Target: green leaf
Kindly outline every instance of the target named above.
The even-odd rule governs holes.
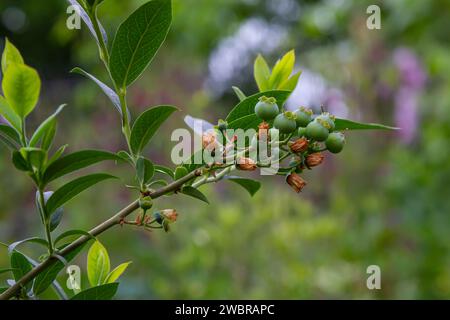
[[[174,177],[174,172],[169,168],[164,166],[158,165],[154,165],[155,171],[155,172],[160,173],[167,175],[173,179]]]
[[[295,51],[291,50],[286,54],[279,60],[278,60],[273,69],[269,81],[269,89],[279,89],[281,84],[289,78],[293,71],[295,63]]]
[[[184,186],[181,191],[184,194],[200,200],[209,204],[210,203],[206,196],[200,191],[197,189],[191,186]]]
[[[290,77],[290,78],[284,81],[279,87],[279,89],[283,90],[294,91],[298,84],[299,78],[302,72],[300,71],[298,72]]]
[[[123,263],[121,264],[112,271],[111,272],[107,277],[105,280],[105,282],[106,284],[111,283],[113,283],[118,280],[121,275],[125,272],[128,267],[132,262],[131,261],[129,262]]]
[[[56,246],[57,248],[57,244],[61,241],[69,237],[76,236],[87,236],[92,238],[95,239],[91,234],[83,230],[69,230],[59,235],[54,241],[55,248]]]
[[[13,267],[13,272],[14,278],[16,281],[20,280],[22,277],[32,270],[32,265],[25,256],[17,251],[13,251],[11,254],[10,261],[12,269]],[[31,289],[32,284],[33,284],[31,280],[26,286],[27,290]]]
[[[55,112],[49,117],[38,127],[30,140],[29,145],[31,147],[36,147],[40,141],[42,141],[41,145],[42,149],[47,150],[49,149],[53,141],[56,131],[56,116],[63,110],[66,105],[64,104],[59,106]]]
[[[16,169],[20,170],[21,171],[28,172],[32,170],[28,163],[19,151],[14,151],[12,157],[12,161]]]
[[[53,232],[59,225],[62,219],[64,211],[63,208],[59,207],[51,216],[50,221],[50,227],[49,225],[50,232]]]
[[[153,163],[149,160],[143,157],[139,157],[136,164],[137,177],[140,184],[144,185],[150,181],[154,175],[155,171],[155,169]]]
[[[109,179],[118,179],[112,175],[99,173],[100,174],[93,174],[78,178],[64,185],[53,193],[53,194],[49,199],[46,204],[47,212],[48,215],[52,214],[55,210],[76,196],[83,191],[100,182]]]
[[[381,124],[369,123],[361,123],[345,119],[336,118],[335,121],[335,131],[354,130],[399,130],[399,128],[387,126]]]
[[[117,153],[117,157],[118,156],[123,160],[134,166],[134,161],[131,155],[127,152],[122,150]]]
[[[253,115],[256,117],[254,110],[255,106],[258,102],[260,97],[265,96],[270,97],[274,97],[277,101],[278,106],[282,107],[289,96],[291,92],[289,91],[281,91],[275,90],[263,92],[250,96],[235,106],[231,111],[225,120],[228,122],[228,125],[234,121],[246,116]],[[262,121],[260,119],[259,123]]]
[[[14,150],[17,150],[20,146],[21,145],[19,133],[14,129],[8,125],[2,124],[0,124],[0,140],[4,142],[7,146]]]
[[[19,117],[24,118],[33,111],[38,101],[41,87],[41,82],[37,71],[30,67],[22,64],[13,64],[8,67],[2,82],[2,86],[4,94],[8,103]]]
[[[33,288],[34,295],[38,295],[45,291],[53,282],[56,278],[60,271],[62,271],[64,267],[64,263],[59,260],[55,260],[51,265],[46,268],[36,277],[35,282]],[[84,247],[84,244],[79,247],[75,249],[71,252],[65,255],[64,254],[64,259],[69,263],[77,254],[81,252]]]
[[[52,157],[48,160],[47,165],[48,166],[49,166],[61,157],[68,145],[67,144],[62,146],[51,156]]]
[[[243,93],[241,89],[235,86],[232,87],[232,88],[236,95],[239,99],[241,101],[245,100],[247,98],[245,94]]]
[[[103,161],[110,160],[121,160],[122,158],[115,154],[106,151],[96,150],[83,150],[70,154],[59,159],[50,164],[45,171],[43,179],[45,185],[54,180],[60,177],[81,169]]]
[[[2,56],[1,61],[2,73],[5,74],[8,67],[12,64],[24,64],[24,61],[18,49],[10,42],[8,38],[5,38],[5,47]]]
[[[11,272],[16,269],[11,268],[7,268],[5,269],[0,269],[0,275],[6,273]]]
[[[0,95],[0,115],[4,117],[11,125],[13,127],[19,132],[21,132],[22,124],[21,125],[21,120],[20,118],[10,106],[7,101],[4,97]]]
[[[168,33],[172,18],[171,0],[154,0],[143,5],[130,15],[128,19],[120,25],[114,40],[112,47],[109,65],[112,77],[115,83],[118,88],[125,88],[137,79],[143,72],[149,64],[157,52],[164,41]]]
[[[27,147],[26,148],[22,148],[21,147],[20,152],[25,160],[36,170],[39,171],[45,166],[47,159],[47,153],[44,149]]]
[[[142,113],[136,120],[133,126],[130,139],[130,143],[132,151],[136,155],[140,154],[143,149],[154,135],[158,129],[177,108],[173,106],[164,105],[151,108]]]
[[[118,283],[108,283],[110,284],[106,284],[87,289],[79,293],[70,299],[73,300],[111,300],[115,295],[118,289]]]
[[[10,253],[14,252],[17,247],[22,244],[29,242],[40,244],[46,248],[48,247],[48,243],[46,240],[36,237],[31,237],[33,238],[29,238],[15,242],[8,246],[8,252]]]
[[[108,275],[110,271],[110,261],[108,253],[106,249],[99,241],[95,241],[89,250],[87,260],[87,268],[89,283],[93,286],[97,286],[103,284]]]
[[[270,89],[269,84],[270,73],[270,69],[266,61],[263,57],[262,55],[258,55],[255,61],[254,66],[254,76],[259,89],[261,92],[266,91]]]
[[[183,166],[180,166],[176,168],[174,175],[174,179],[177,180],[181,179],[182,178],[188,174],[189,172],[187,168]]]
[[[121,105],[120,100],[118,96],[112,89],[92,75],[82,69],[77,67],[71,70],[71,73],[77,73],[82,75],[90,79],[95,82],[110,100],[121,116],[122,114]]]
[[[250,179],[240,177],[236,176],[228,176],[224,178],[235,183],[241,186],[247,190],[251,196],[254,196],[261,186],[261,183],[257,181]]]

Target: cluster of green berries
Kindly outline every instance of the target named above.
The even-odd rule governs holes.
[[[305,137],[311,140],[319,142],[324,142],[328,150],[333,153],[337,153],[341,152],[345,144],[345,136],[340,132],[334,132],[335,128],[335,117],[327,112],[321,114],[314,117],[313,112],[305,107],[301,107],[294,112],[287,111],[281,112],[275,98],[262,96],[259,100],[255,107],[255,114],[264,121],[273,121],[273,127],[279,130],[280,134],[288,134],[295,133],[296,129],[298,137]]]

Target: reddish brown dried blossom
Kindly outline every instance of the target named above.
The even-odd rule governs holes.
[[[300,193],[302,190],[306,185],[307,184],[305,180],[301,178],[298,174],[294,173],[291,173],[287,178],[286,180],[287,182],[292,188],[295,192]]]

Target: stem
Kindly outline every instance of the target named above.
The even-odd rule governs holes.
[[[136,200],[121,210],[109,219],[105,221],[89,231],[90,236],[82,236],[57,253],[61,256],[64,256],[75,250],[75,249],[89,241],[92,237],[96,237],[116,225],[120,224],[121,221],[139,208],[139,200]],[[53,256],[51,256],[35,267],[21,278],[12,286],[5,291],[0,296],[0,300],[7,300],[13,298],[20,290],[24,286],[35,278],[55,262],[60,260]],[[198,169],[179,179],[166,186],[151,193],[150,198],[155,199],[169,193],[180,189],[184,184],[197,177],[202,175],[202,169]]]
[[[39,198],[40,206],[39,210],[41,215],[42,221],[44,225],[46,235],[47,243],[48,241],[48,245],[49,255],[53,254],[54,250],[52,240],[49,220],[47,217],[47,215],[45,203],[44,193],[42,189],[39,189]]]
[[[126,139],[127,145],[130,153],[133,157],[134,159],[134,155],[131,148],[130,141],[131,132],[130,125],[130,120],[128,116],[128,112],[126,94],[126,89],[119,89],[117,93],[119,97],[122,115],[122,131]]]
[[[21,123],[21,142],[23,146],[23,147],[27,147],[28,145],[26,134],[26,129],[25,118],[22,118]]]
[[[109,70],[109,53],[107,49],[105,40],[101,31],[97,16],[97,9],[94,9],[94,11],[89,13],[89,16],[92,22],[95,33],[98,40],[98,44],[99,48],[100,58],[103,62],[104,63],[106,68]]]

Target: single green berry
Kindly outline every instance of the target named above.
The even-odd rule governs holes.
[[[302,107],[296,111],[295,112],[296,120],[298,128],[299,127],[306,127],[312,120],[312,114],[313,114],[311,110],[304,107]]]
[[[280,133],[285,134],[291,133],[295,131],[297,127],[297,124],[295,120],[295,115],[291,112],[288,111],[278,115],[275,119],[274,122],[274,127],[279,130]]]
[[[222,131],[226,131],[228,127],[228,123],[225,121],[221,119],[218,122],[217,128],[218,130],[224,132]]]
[[[264,96],[259,99],[259,101],[255,107],[255,112],[258,117],[266,121],[268,121],[274,119],[279,113],[279,108],[274,98],[268,98]]]
[[[322,124],[317,121],[312,121],[306,128],[306,135],[310,138],[314,140],[319,142],[324,141],[328,138],[329,132],[329,130],[322,125]]]
[[[314,119],[320,123],[331,132],[335,129],[335,117],[329,113],[327,112],[325,112],[318,116]]]
[[[305,137],[306,135],[306,128],[304,127],[299,127],[297,133],[298,136],[301,137]]]
[[[151,197],[150,196],[146,196],[139,199],[139,204],[142,209],[146,211],[147,210],[151,209],[153,205],[153,201]]]
[[[342,133],[338,132],[334,132],[330,134],[325,142],[327,149],[332,153],[337,153],[341,152],[345,144],[345,137]]]

